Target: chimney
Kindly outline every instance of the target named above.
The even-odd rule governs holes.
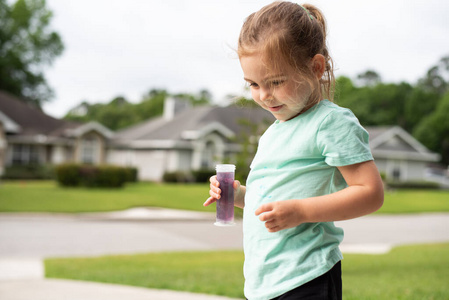
[[[191,106],[189,101],[185,99],[173,97],[167,97],[164,102],[164,105],[163,116],[165,120],[172,120],[177,114],[190,108]]]

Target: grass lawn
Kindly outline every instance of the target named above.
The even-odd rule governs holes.
[[[209,184],[171,184],[139,183],[128,184],[122,189],[98,189],[76,188],[61,188],[53,181],[8,181],[0,183],[0,212],[91,212],[121,210],[133,207],[145,206],[204,211],[215,211],[214,204],[206,208],[201,205],[208,198]],[[449,190],[397,190],[395,191],[386,191],[384,205],[378,213],[407,213],[430,212],[449,212]]]
[[[79,212],[92,212],[121,210],[133,207],[159,207],[190,210],[209,211],[215,211],[214,205],[207,208],[201,206],[208,196],[208,185],[200,184],[183,185],[142,183],[127,184],[125,188],[119,189],[107,189],[65,188],[58,186],[56,182],[52,181],[9,181],[0,183],[0,212],[66,212],[70,213]]]
[[[438,212],[449,212],[449,190],[396,190],[392,191],[386,191],[385,194],[384,204],[380,210],[376,213],[386,213],[390,214],[405,213]]]
[[[242,274],[243,254],[240,250],[230,252],[179,252],[132,255],[108,256],[92,258],[77,258],[47,259],[45,263],[46,277],[94,281],[129,285],[161,289],[168,289],[222,295],[238,298],[243,298],[243,278]],[[345,300],[359,300],[400,299],[414,300],[449,299],[449,287],[447,283],[449,276],[449,244],[406,246],[393,249],[390,253],[382,255],[364,255],[346,254],[343,263],[343,292]]]

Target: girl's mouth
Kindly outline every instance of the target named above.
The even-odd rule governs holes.
[[[280,110],[283,106],[284,105],[278,105],[280,106],[268,107],[268,109],[272,112],[276,112]]]

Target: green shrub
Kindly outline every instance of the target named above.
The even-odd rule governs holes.
[[[202,169],[194,171],[193,170],[192,174],[195,179],[195,182],[200,183],[210,182],[209,181],[210,177],[216,174],[215,170],[205,169]]]
[[[127,167],[125,168],[126,176],[126,182],[137,182],[138,180],[138,172],[137,168],[131,167]]]
[[[51,165],[43,165],[31,164],[29,165],[18,165],[10,166],[6,167],[3,175],[2,176],[3,179],[20,180],[37,180],[54,179],[55,176],[54,171],[54,167]]]
[[[68,164],[64,164],[56,167],[56,173],[59,184],[63,186],[74,186],[97,187],[122,187],[129,177],[127,168],[117,166],[107,165],[96,166],[90,165]]]
[[[127,179],[127,173],[126,168],[114,166],[101,166],[97,168],[96,180],[95,185],[101,187],[122,187]]]
[[[209,178],[214,175],[215,175],[215,171],[214,170],[204,169],[199,169],[201,170],[196,170],[191,172],[185,171],[165,172],[163,176],[163,181],[167,183],[202,183],[209,182]]]
[[[408,181],[404,182],[394,181],[387,181],[387,185],[389,188],[393,188],[402,189],[400,188],[407,189],[439,189],[440,185],[439,184],[435,182],[421,181]]]
[[[60,185],[65,186],[79,186],[81,182],[80,167],[80,165],[74,164],[63,164],[56,166],[55,170],[56,176],[56,178]]]
[[[190,183],[195,181],[193,176],[191,173],[187,172],[180,171],[176,171],[174,172],[165,172],[163,176],[163,181],[167,183]]]
[[[97,186],[98,177],[99,175],[99,171],[98,167],[91,165],[79,165],[78,168],[79,175],[80,185],[88,187],[93,187]]]

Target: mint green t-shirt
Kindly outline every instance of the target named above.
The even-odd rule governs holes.
[[[334,226],[334,222],[306,223],[274,233],[268,232],[264,224],[255,214],[255,210],[264,203],[292,199],[301,199],[329,194],[348,187],[337,167],[373,160],[368,143],[368,133],[349,109],[342,108],[327,100],[323,100],[304,113],[286,122],[275,121],[262,136],[247,179],[243,225],[245,261],[244,267],[245,283],[245,295],[249,300],[270,299],[283,294],[327,272],[343,257],[338,247],[343,238],[343,230]]]

